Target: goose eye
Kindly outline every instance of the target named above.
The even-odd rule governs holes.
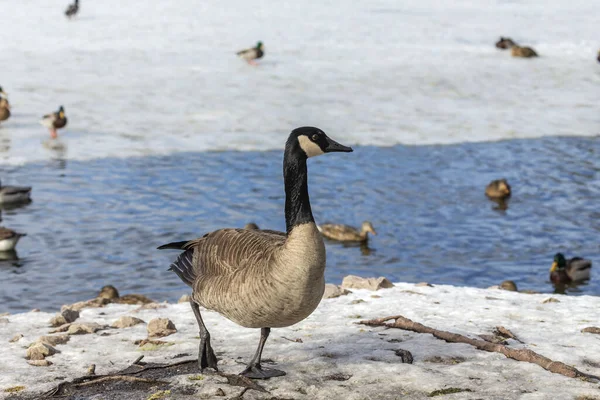
[[[312,140],[316,142],[317,140],[318,142],[319,136],[318,134],[317,134],[313,134],[312,136]]]

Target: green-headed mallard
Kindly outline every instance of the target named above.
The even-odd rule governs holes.
[[[263,44],[260,40],[255,47],[239,51],[237,54],[239,57],[245,60],[250,64],[256,65],[255,60],[264,57],[264,51]]]
[[[69,5],[66,11],[65,10],[65,14],[69,19],[71,18],[77,14],[79,10],[79,0],[74,0],[74,3]]]
[[[28,186],[2,186],[1,181],[0,182],[0,204],[21,203],[30,201],[31,192],[32,188]]]
[[[500,39],[495,45],[497,48],[502,49],[507,49],[511,48],[516,45],[516,42],[509,38],[500,37]]]
[[[498,200],[502,200],[507,199],[511,196],[511,188],[506,179],[498,179],[500,180],[495,180],[489,183],[486,187],[485,192],[486,196],[492,199]]]
[[[574,257],[567,261],[562,253],[558,253],[554,256],[554,260],[550,270],[550,280],[554,283],[567,283],[581,281],[590,279],[590,275],[592,264],[591,260],[587,260],[580,257]]]
[[[366,242],[368,239],[368,233],[377,234],[370,221],[366,221],[362,223],[360,231],[351,226],[340,224],[324,224],[318,227],[323,236],[329,239],[345,242]]]
[[[0,97],[0,121],[4,121],[8,119],[9,118],[11,114],[10,110],[10,106],[7,99],[4,97]]]
[[[65,127],[67,123],[67,118],[65,114],[64,107],[60,106],[59,110],[57,112],[49,114],[43,116],[42,120],[40,122],[43,126],[47,127],[50,131],[50,135],[53,139],[57,138],[57,134],[56,130]]]
[[[0,227],[0,252],[10,251],[14,250],[17,243],[21,237],[26,236],[26,234],[18,233],[8,228]]]

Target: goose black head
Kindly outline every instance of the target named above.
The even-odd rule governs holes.
[[[300,127],[293,130],[288,141],[288,145],[291,144],[290,141],[296,141],[300,150],[305,154],[307,158],[312,157],[331,152],[353,152],[352,148],[341,144],[328,137],[321,129],[314,127]]]

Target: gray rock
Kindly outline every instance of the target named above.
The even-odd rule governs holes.
[[[111,325],[114,328],[124,328],[131,327],[136,325],[146,323],[143,320],[135,317],[127,316],[122,316]]]
[[[51,346],[55,346],[60,344],[64,344],[68,342],[70,340],[70,336],[63,334],[61,335],[54,335],[42,336],[38,338],[37,342],[41,342],[47,344]]]
[[[14,336],[8,341],[11,343],[13,343],[18,341],[25,336],[21,335],[23,334],[18,334]]]
[[[354,289],[359,289],[378,290],[384,288],[390,288],[394,286],[388,279],[383,277],[375,278],[364,278],[352,275],[348,275],[343,279],[342,286],[343,288]]]
[[[52,362],[48,361],[50,360],[43,359],[41,360],[29,360],[28,363],[29,365],[36,366],[48,366],[52,365]]]
[[[45,357],[53,355],[58,352],[54,347],[46,343],[36,342],[30,346],[27,350],[26,355],[26,359],[31,360],[41,360],[45,359]]]
[[[0,318],[0,325],[8,324],[9,323],[9,319],[7,318]]]
[[[103,327],[97,323],[91,322],[86,323],[72,323],[68,328],[67,332],[69,335],[88,334],[94,333],[99,330],[103,329]]]
[[[336,298],[344,295],[348,295],[351,292],[337,285],[331,284],[326,284],[325,286],[325,290],[323,296],[323,298]]]
[[[68,323],[74,322],[75,320],[79,318],[79,311],[63,306],[60,313],[59,313],[50,320],[50,325],[54,327],[58,327]]]
[[[148,324],[147,329],[148,333],[148,337],[164,337],[172,334],[178,332],[173,322],[166,318],[156,318],[151,320]]]

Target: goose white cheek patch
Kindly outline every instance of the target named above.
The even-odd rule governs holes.
[[[304,136],[299,136],[298,139],[300,146],[309,158],[315,156],[321,155],[324,154],[323,150],[316,144],[309,139],[308,137]]]

